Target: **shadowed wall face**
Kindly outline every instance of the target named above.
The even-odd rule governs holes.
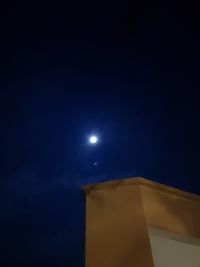
[[[169,233],[169,235],[159,233],[158,234],[156,230],[152,231],[150,229],[149,234],[153,256],[155,267],[200,267],[200,239],[194,239],[179,237],[181,238],[174,238],[173,235]]]

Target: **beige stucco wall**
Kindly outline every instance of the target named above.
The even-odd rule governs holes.
[[[148,233],[149,226],[181,234],[190,237],[200,237],[200,197],[195,195],[191,194],[149,181],[142,178],[133,178],[115,181],[89,186],[85,186],[84,189],[86,196],[86,230],[85,253],[86,267],[155,267],[150,241],[152,241]]]
[[[150,226],[178,233],[185,235],[192,236],[200,238],[200,201],[191,194],[186,193],[166,187],[157,187],[141,185],[141,191],[144,210],[147,223]]]
[[[121,267],[123,266],[128,267],[138,266],[147,267],[153,267],[153,262],[145,219],[142,204],[140,191],[138,186],[132,187],[119,187],[111,190],[107,189],[92,191],[86,196],[86,267]]]

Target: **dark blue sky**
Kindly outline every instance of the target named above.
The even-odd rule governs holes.
[[[195,193],[200,193],[199,170],[199,92],[200,87],[199,76],[200,45],[197,8],[191,4],[187,6],[179,2],[156,4],[117,2],[102,2],[99,5],[79,2],[66,6],[56,2],[43,5],[24,3],[5,8],[1,17],[0,68],[0,119],[1,123],[0,154],[1,161],[0,184],[0,245],[1,249],[0,266],[84,266],[84,199],[80,189],[83,184],[131,176],[141,176]],[[98,133],[101,139],[100,143],[93,148],[87,144],[87,135],[94,132]],[[98,165],[94,166],[96,160]]]

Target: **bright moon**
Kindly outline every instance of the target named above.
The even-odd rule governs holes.
[[[89,139],[89,141],[91,144],[95,144],[99,141],[98,140],[97,136],[93,136],[95,135],[91,136]]]

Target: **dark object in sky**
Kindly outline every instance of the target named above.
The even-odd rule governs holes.
[[[135,17],[131,16],[131,14],[127,14],[129,15],[124,16],[121,23],[121,28],[122,42],[126,43],[127,42],[128,42],[131,37],[132,36],[134,35],[136,30],[136,26]]]

